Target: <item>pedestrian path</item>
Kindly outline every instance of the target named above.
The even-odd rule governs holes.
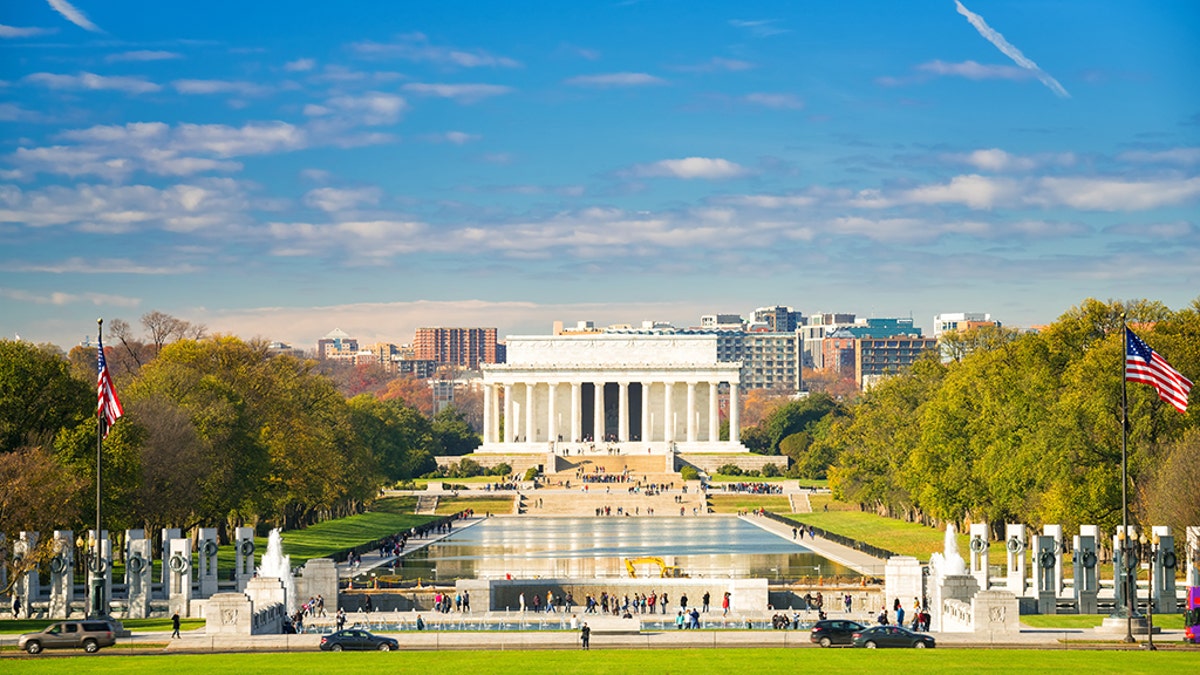
[[[482,517],[473,517],[451,521],[453,525],[449,532],[441,533],[427,533],[423,536],[417,537],[410,537],[403,551],[400,556],[382,555],[376,550],[362,554],[360,564],[352,565],[347,562],[337,562],[338,575],[340,579],[352,578],[371,570],[390,565],[392,561],[422,549],[436,542],[446,538],[458,531],[478,524],[487,519]]]
[[[739,516],[745,521],[788,540],[795,541],[823,557],[843,565],[864,575],[883,578],[885,570],[886,561],[841,544],[818,537],[807,537],[802,540],[794,537],[792,527],[771,518],[754,515]]]

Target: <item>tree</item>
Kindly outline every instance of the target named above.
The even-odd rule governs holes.
[[[71,376],[69,364],[55,348],[48,346],[36,346],[27,342],[0,340],[0,452],[10,452],[21,447],[48,445],[61,428],[73,426],[90,416],[95,407],[94,378],[91,384]]]
[[[481,439],[470,427],[462,414],[455,405],[449,405],[437,413],[433,419],[432,426],[435,437],[443,452],[448,455],[463,455],[474,451],[481,443]]]
[[[427,383],[408,374],[389,381],[383,393],[378,395],[381,400],[388,400],[399,399],[409,406],[428,416],[433,416],[433,408],[432,393]]]
[[[49,532],[66,524],[78,522],[76,495],[86,488],[84,481],[61,466],[50,447],[21,447],[5,454],[0,464],[0,532],[13,535],[21,531]],[[46,563],[56,552],[50,537],[44,537],[34,548],[19,559],[13,555],[11,541],[6,541],[0,548],[0,568],[4,569],[6,583],[0,585],[0,595],[7,595],[22,575]]]

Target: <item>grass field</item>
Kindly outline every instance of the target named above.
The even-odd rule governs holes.
[[[1019,669],[1036,672],[1086,672],[1090,675],[1109,673],[1194,673],[1200,654],[1181,651],[983,650],[972,649],[875,651],[843,649],[737,649],[609,650],[598,648],[591,651],[498,651],[367,653],[298,653],[183,655],[114,655],[27,658],[15,657],[0,660],[0,668],[9,673],[61,674],[92,673],[157,673],[168,672],[245,674],[315,672],[327,675],[342,673],[477,673],[489,675],[527,675],[531,672],[586,675],[624,673],[643,675],[670,673],[694,675],[752,672],[756,674],[805,672],[866,673],[898,672],[909,673],[970,672],[976,675],[1009,674]]]
[[[830,511],[817,510],[813,513],[788,514],[787,510],[778,512],[793,520],[807,524],[903,555],[912,555],[926,562],[932,553],[944,551],[944,532],[915,523],[910,523],[865,512],[835,510],[831,507]],[[963,555],[968,551],[969,537],[960,533],[957,537],[959,553]],[[992,548],[999,556],[1003,551],[1002,544],[993,543]]]
[[[1098,627],[1108,615],[1022,615],[1021,623],[1031,628],[1057,628],[1084,629]],[[1182,630],[1184,626],[1182,614],[1155,614],[1153,620],[1155,626],[1170,630]],[[1200,671],[1200,663],[1196,669]]]
[[[504,496],[441,497],[435,512],[440,515],[450,515],[466,509],[473,509],[478,516],[483,516],[489,513],[494,514],[509,514],[513,512],[515,494]]]
[[[18,634],[40,631],[55,620],[37,619],[21,619],[15,620],[0,620],[0,634]],[[127,629],[133,632],[144,632],[167,631],[171,630],[172,623],[170,618],[150,618],[148,619],[128,619],[122,620],[122,625]],[[191,630],[203,627],[206,622],[202,619],[181,619],[181,630]]]
[[[296,566],[312,558],[326,557],[338,552],[362,545],[434,520],[434,516],[414,515],[415,497],[393,497],[377,501],[370,512],[319,523],[300,530],[294,530],[283,533],[284,552],[291,556],[291,563]],[[266,543],[265,539],[256,539],[256,555],[265,551]]]
[[[740,511],[749,511],[759,508],[764,508],[769,511],[785,514],[791,512],[791,507],[787,496],[779,495],[758,495],[737,493],[733,494],[720,494],[714,493],[708,498],[714,513],[736,513]]]

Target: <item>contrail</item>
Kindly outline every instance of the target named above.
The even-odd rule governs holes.
[[[1021,51],[1006,40],[1000,33],[988,26],[982,17],[966,8],[959,0],[955,0],[957,11],[971,23],[983,37],[991,43],[1018,65],[1033,72],[1040,81],[1060,97],[1070,98],[1070,95],[1057,80],[1044,71],[1034,62],[1023,55]]]
[[[79,10],[72,5],[66,0],[47,0],[49,5],[66,19],[77,26],[91,32],[102,33],[105,32],[93,23]]]

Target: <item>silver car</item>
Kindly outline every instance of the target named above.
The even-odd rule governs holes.
[[[81,648],[88,653],[96,653],[100,648],[114,645],[116,640],[112,625],[105,620],[76,620],[53,623],[41,632],[22,634],[18,640],[18,647],[30,654],[36,654],[46,649]]]

